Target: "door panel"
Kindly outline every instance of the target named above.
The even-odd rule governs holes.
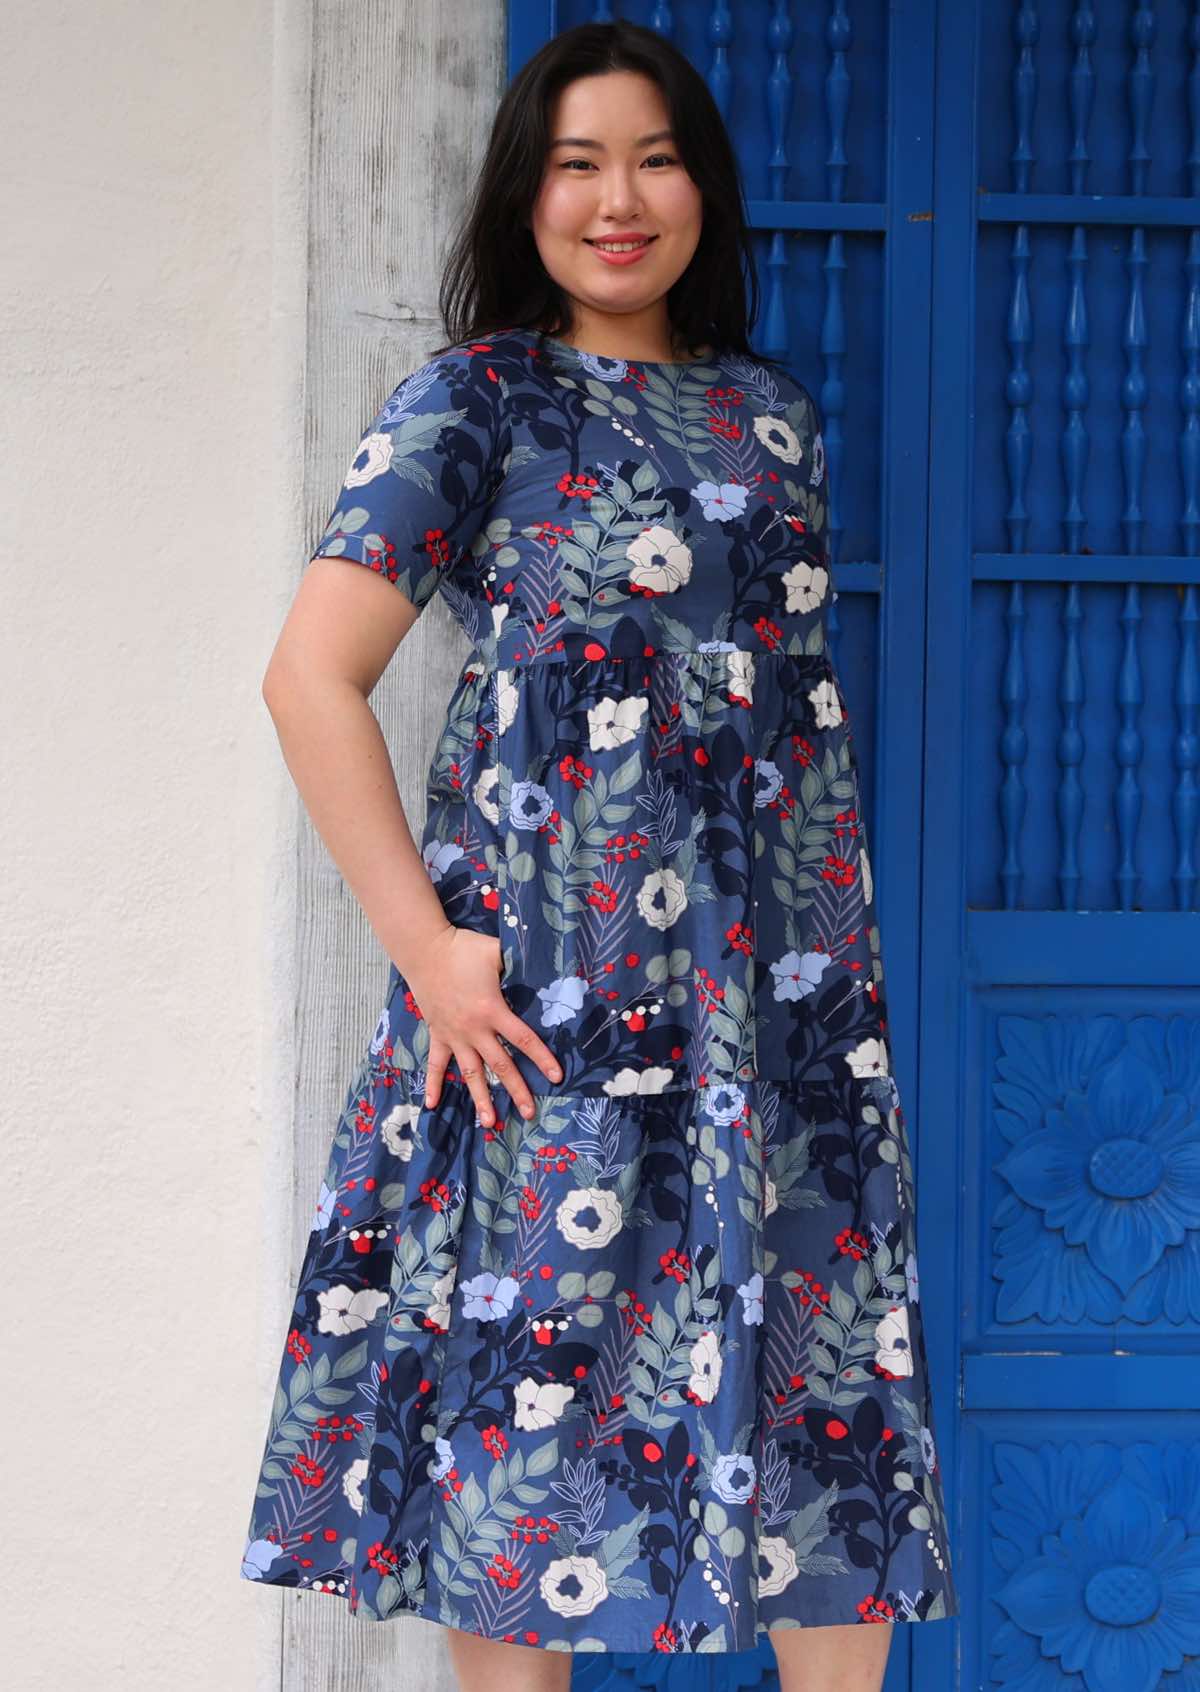
[[[1001,1689],[1184,1687],[1200,1674],[1200,1611],[1179,1569],[1200,1563],[1197,1319],[1200,1314],[1200,917],[1197,913],[1197,489],[1200,214],[1189,89],[1197,75],[1195,8],[1181,4],[943,6],[939,16],[924,860],[921,1074],[923,1144],[937,1147],[924,1255],[960,1287],[961,1394],[955,1483],[964,1608],[960,1683]]]

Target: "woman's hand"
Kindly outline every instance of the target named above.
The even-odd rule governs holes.
[[[451,925],[427,948],[419,966],[405,975],[430,1033],[425,1100],[428,1106],[438,1102],[445,1073],[452,1054],[474,1098],[481,1121],[490,1127],[495,1117],[484,1071],[486,1062],[526,1118],[534,1114],[533,1096],[515,1062],[500,1042],[500,1036],[540,1066],[552,1082],[563,1079],[557,1059],[532,1028],[511,1010],[501,991],[499,977],[502,949],[497,938]]]

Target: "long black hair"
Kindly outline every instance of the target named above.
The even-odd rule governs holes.
[[[748,330],[758,317],[759,290],[736,157],[726,128],[705,81],[686,56],[657,32],[626,21],[576,26],[552,37],[512,79],[497,110],[482,168],[446,262],[439,294],[441,314],[450,345],[506,328],[524,327],[557,336],[570,328],[569,299],[543,266],[529,222],[543,177],[549,138],[549,104],[561,89],[576,78],[621,70],[643,73],[659,86],[668,107],[678,155],[702,195],[702,228],[695,254],[666,296],[672,335],[691,355],[705,346],[753,356]]]

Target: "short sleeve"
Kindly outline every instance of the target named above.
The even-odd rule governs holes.
[[[504,385],[487,363],[486,353],[457,348],[428,362],[401,381],[366,429],[353,456],[325,530],[311,556],[340,556],[371,568],[397,587],[420,611],[470,555],[471,543],[479,531],[505,471],[507,428],[504,413]]]

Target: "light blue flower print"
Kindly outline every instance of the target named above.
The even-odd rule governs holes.
[[[510,1315],[519,1289],[518,1282],[510,1276],[498,1277],[490,1272],[483,1272],[461,1284],[465,1298],[463,1317],[491,1321]]]
[[[628,369],[628,360],[587,353],[580,351],[579,358],[582,367],[591,375],[606,382],[617,383],[625,379]]]
[[[587,982],[579,975],[569,975],[552,981],[548,988],[538,988],[538,996],[542,1004],[541,1020],[543,1027],[555,1027],[574,1020],[582,1005],[587,989]]]
[[[720,1126],[728,1126],[742,1115],[746,1105],[746,1096],[743,1089],[723,1083],[713,1083],[703,1088],[705,1112]]]
[[[756,1271],[747,1281],[738,1285],[737,1290],[743,1301],[743,1324],[748,1326],[761,1324],[764,1316],[763,1297],[764,1286],[762,1272]]]
[[[443,844],[431,841],[422,854],[428,873],[435,884],[443,879],[464,857],[461,846],[451,841]]]
[[[746,1503],[753,1494],[756,1473],[753,1459],[747,1454],[734,1454],[718,1456],[713,1466],[713,1489],[723,1502],[734,1504]]]
[[[453,1447],[443,1436],[437,1435],[434,1441],[436,1456],[429,1466],[429,1477],[437,1482],[444,1479],[454,1465],[455,1461]]]
[[[800,956],[793,948],[777,962],[770,964],[770,971],[776,977],[774,995],[776,1001],[797,1000],[812,993],[818,985],[830,962],[828,954],[819,952],[807,952]]]
[[[337,1195],[336,1189],[331,1189],[326,1182],[322,1181],[310,1231],[325,1230],[330,1224]]]
[[[755,766],[756,778],[754,801],[757,808],[765,807],[775,800],[783,786],[783,776],[776,763],[765,759],[758,759]]]
[[[710,521],[723,521],[742,516],[745,512],[749,491],[744,485],[736,483],[717,484],[703,479],[692,491],[693,497],[702,502],[704,517]]]
[[[258,1580],[263,1579],[280,1554],[281,1546],[262,1537],[247,1543],[242,1562],[242,1578]]]
[[[547,822],[553,809],[553,800],[546,788],[530,780],[513,781],[511,790],[509,815],[514,827],[535,831]]]

